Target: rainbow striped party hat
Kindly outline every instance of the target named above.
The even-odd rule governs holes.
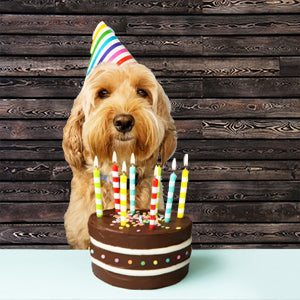
[[[135,60],[129,52],[123,45],[115,35],[114,31],[103,22],[100,22],[97,26],[93,33],[93,40],[90,52],[91,53],[91,57],[88,68],[87,73],[87,77],[93,69],[93,68],[102,62],[111,62],[121,66],[122,64],[136,62]]]

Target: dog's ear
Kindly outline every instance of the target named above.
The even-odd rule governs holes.
[[[171,115],[170,116],[171,107],[169,99],[165,93],[162,87],[158,84],[158,88],[157,111],[158,115],[162,117],[164,121],[165,125],[165,134],[159,150],[161,157],[161,161],[162,165],[165,165],[167,160],[171,157],[176,149],[177,145],[177,136],[175,124],[173,119]]]
[[[82,126],[84,122],[85,118],[80,99],[80,94],[74,102],[73,108],[72,109],[71,114],[64,129],[63,140],[63,147],[65,158],[68,162],[72,168],[80,169],[82,167],[84,160],[83,153],[82,130]]]

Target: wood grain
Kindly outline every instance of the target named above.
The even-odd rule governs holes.
[[[84,82],[84,78],[75,78],[73,77],[69,78],[52,77],[48,78],[44,77],[40,78],[33,77],[0,77],[0,97],[14,98],[22,96],[25,98],[33,98],[38,97],[45,98],[75,98],[79,93]],[[162,85],[166,93],[171,97],[202,97],[202,78],[159,78],[158,80]]]
[[[4,245],[9,244],[28,244],[26,245],[35,244],[48,244],[52,245],[61,244],[68,244],[65,235],[65,230],[63,224],[0,224],[0,244]]]
[[[278,76],[281,72],[278,58],[250,58],[246,60],[242,58],[178,58],[160,57],[162,58],[142,58],[138,61],[150,68],[156,76],[163,77],[216,77],[224,77],[228,76],[233,77],[269,77]],[[35,57],[19,57],[8,59],[8,57],[0,57],[0,76],[29,76],[54,77],[58,76],[69,77],[83,77],[86,75],[89,59],[76,57],[69,58],[63,57],[43,57],[39,58]],[[292,75],[287,69],[292,67],[296,61],[284,60],[284,68],[287,76]],[[296,70],[293,75],[296,75]]]
[[[190,171],[189,180],[193,181],[202,180],[289,180],[300,180],[299,162],[291,160],[263,161],[254,161],[194,161],[189,168]],[[13,180],[29,181],[30,180],[36,181],[55,180],[70,180],[72,177],[72,173],[68,164],[63,161],[0,161],[0,180],[6,181]],[[171,162],[169,162],[166,169],[164,170],[163,179],[167,181],[171,172]],[[178,165],[178,172],[182,167],[181,161]]]
[[[274,139],[299,139],[300,133],[300,120],[296,119],[283,119],[279,120],[273,119],[230,119],[214,120],[210,119],[204,120],[176,120],[175,124],[177,129],[178,139],[257,139],[261,138]],[[0,120],[0,134],[3,139],[13,140],[18,139],[26,140],[27,139],[38,139],[42,140],[55,139],[62,139],[63,129],[67,120]]]
[[[300,13],[300,3],[298,0],[288,1],[282,1],[284,0],[274,2],[270,1],[261,1],[253,0],[249,1],[241,0],[231,0],[223,1],[207,0],[203,0],[202,10],[204,14],[244,14],[267,13]]]
[[[237,36],[160,36],[159,39],[155,36],[133,36],[125,35],[118,38],[135,57],[155,56],[159,57],[166,53],[170,56],[183,56],[187,57],[204,55],[205,57],[214,56],[219,56],[224,57],[229,56],[250,57],[261,56],[300,55],[300,36],[278,35],[280,36],[246,36],[248,35]],[[78,36],[72,35],[22,35],[15,34],[11,35],[0,35],[0,51],[3,55],[38,56],[83,56],[88,58],[90,54],[91,39],[91,35],[82,35]],[[147,50],[145,54],[145,47]]]
[[[223,118],[300,118],[300,98],[260,98],[245,98],[235,99],[231,98],[227,99],[218,98],[210,99],[205,98],[193,99],[188,99],[171,98],[171,113],[174,119],[189,119],[210,118],[215,119],[216,117]],[[68,119],[74,100],[73,98],[67,99],[24,99],[20,98],[16,99],[7,99],[3,98],[0,102],[0,119]]]
[[[287,34],[298,34],[300,27],[299,17],[293,14],[287,15],[229,15],[225,17],[216,15],[211,16],[205,15],[198,16],[190,15],[182,15],[179,19],[177,16],[167,15],[135,16],[129,15],[125,16],[119,15],[114,16],[104,15],[53,15],[5,14],[1,17],[0,24],[0,33],[21,34],[25,32],[28,34],[66,34],[75,35],[84,34],[88,35],[92,33],[94,29],[101,20],[114,29],[117,35],[127,34],[132,35],[184,35],[188,36],[197,35],[257,35]]]
[[[206,159],[211,160],[217,159],[226,160],[236,160],[240,159],[249,160],[254,159],[258,160],[263,159],[300,159],[300,145],[299,140],[263,140],[265,139],[257,140],[253,139],[245,140],[240,139],[230,140],[217,140],[213,139],[209,140],[185,140],[179,139],[174,156],[177,159],[181,159],[188,152],[190,160],[202,160]],[[0,142],[0,160],[64,160],[64,156],[61,140],[39,140],[35,141],[29,140],[8,140]]]
[[[291,1],[264,2],[255,0],[249,1],[239,0],[217,1],[210,0],[196,1],[182,0],[178,1],[149,1],[145,0],[133,1],[114,1],[102,0],[98,1],[84,0],[77,1],[71,0],[67,0],[61,3],[54,0],[50,0],[46,2],[35,2],[28,0],[10,0],[0,4],[0,12],[42,13],[67,14],[71,13],[75,14],[113,14],[117,12],[120,14],[179,14],[199,14],[203,13],[208,14],[245,14],[249,13],[253,14],[258,13],[295,13],[300,12],[300,6],[299,1],[295,0]]]
[[[77,36],[73,35],[28,35],[14,34],[12,35],[0,35],[0,50],[3,55],[29,55],[27,56],[34,55],[38,56],[42,55],[55,56],[84,56],[88,58],[90,54],[90,49],[92,41],[91,35],[81,35]],[[123,35],[118,38],[135,57],[153,56],[160,57],[164,53],[168,53],[168,55],[182,55],[186,56],[191,55],[202,55],[202,36],[160,36],[159,40],[156,36],[135,36]],[[292,48],[292,42],[288,43]],[[147,51],[145,54],[145,47]]]
[[[216,224],[210,224],[203,223],[199,224],[194,224],[192,236],[194,243],[222,243],[220,244],[229,243],[278,243],[300,243],[299,223],[289,224],[282,223],[258,224],[234,224],[230,223]]]
[[[233,224],[229,223],[215,224],[204,223],[202,224],[194,224],[192,236],[194,243],[211,243],[222,244],[230,242],[234,244],[239,243],[299,243],[299,227],[297,223],[285,224],[286,223],[268,224]],[[65,232],[63,224],[0,224],[0,244],[62,244],[66,244]]]
[[[242,97],[249,98],[264,98],[281,97],[294,98],[300,96],[300,77],[266,78],[220,78],[216,77],[212,78],[204,77],[189,78],[183,77],[181,78],[158,78],[165,91],[169,97],[180,98],[229,98],[234,97],[238,98]],[[0,77],[0,97],[9,98],[14,98],[22,96],[25,98],[33,98],[37,97],[44,98],[75,98],[80,91],[85,78],[76,78],[44,77],[40,78],[32,77]]]
[[[203,97],[211,98],[216,97],[300,97],[300,77],[290,77],[288,78],[203,78]]]
[[[69,201],[70,193],[70,181],[62,181],[54,182],[56,181],[33,182],[30,181],[26,182],[16,182],[2,181],[0,184],[0,201],[3,202],[7,201],[24,202],[31,201],[40,202]]]
[[[223,205],[239,202],[280,202],[299,201],[300,197],[299,181],[221,181],[200,181],[190,182],[187,195],[187,203],[212,202],[223,202]],[[70,193],[70,181],[38,181],[34,182],[28,181],[20,181],[16,182],[4,181],[0,181],[0,202],[14,202],[17,206],[16,202],[27,202],[31,201],[38,202],[64,202],[69,201]],[[175,188],[174,202],[178,202],[180,185],[180,172]],[[166,176],[163,183],[164,189],[164,199],[167,200],[168,184],[168,179]]]
[[[58,2],[54,0],[50,0],[39,2],[28,0],[10,0],[0,4],[0,11],[3,12],[41,13],[68,14],[110,14],[153,14],[157,13],[160,14],[164,13],[169,14],[201,13],[201,2],[186,0],[152,1],[145,0],[125,1],[120,1],[100,0],[96,1],[88,0],[66,0],[62,2]]]
[[[300,218],[300,202],[255,203],[242,203],[238,202],[232,203],[217,202],[211,203],[186,203],[185,208],[185,214],[189,216],[193,222],[210,223],[236,223],[240,222],[255,223],[259,222],[266,223],[282,222],[289,223],[299,222]],[[6,223],[23,222],[32,223],[36,222],[49,223],[54,223],[63,222],[65,213],[69,203],[38,203],[32,202],[30,203],[18,203],[18,206],[14,203],[0,203],[0,223]],[[177,211],[178,205],[174,203],[173,210]]]
[[[281,55],[299,55],[300,51],[300,36],[278,35],[280,36],[249,36],[246,35],[242,36],[207,36],[203,37],[203,42],[202,47],[203,51],[203,55],[208,56],[258,56]]]

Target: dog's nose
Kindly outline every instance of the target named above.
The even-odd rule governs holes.
[[[132,129],[134,125],[135,121],[133,116],[128,114],[119,114],[115,116],[113,120],[113,123],[115,127],[118,131],[123,133],[130,132]]]

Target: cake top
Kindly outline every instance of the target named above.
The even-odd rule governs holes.
[[[179,219],[176,212],[172,212],[170,223],[165,223],[164,215],[163,212],[159,212],[155,222],[156,222],[154,231],[149,229],[150,217],[149,211],[142,211],[137,210],[135,214],[131,215],[128,211],[126,218],[127,219],[126,226],[121,226],[120,215],[115,213],[115,209],[104,211],[102,218],[97,218],[96,214],[92,214],[89,220],[89,232],[92,237],[98,240],[109,241],[111,245],[120,246],[121,243],[125,247],[131,247],[143,249],[143,248],[160,247],[165,243],[169,245],[170,241],[174,244],[180,243],[191,237],[192,221],[186,216],[183,218]],[[168,241],[164,241],[168,235]]]

